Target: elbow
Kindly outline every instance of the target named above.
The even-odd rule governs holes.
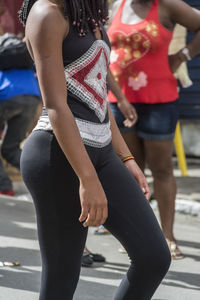
[[[65,101],[60,101],[57,99],[59,101],[45,101],[45,107],[47,111],[47,113],[51,113],[53,111],[57,112],[61,112],[67,109],[68,107],[67,102]]]
[[[66,118],[66,113],[68,116],[69,110],[69,108],[66,102],[64,103],[52,103],[54,104],[45,103],[45,107],[50,120],[53,122],[53,120],[58,120],[64,118],[62,117]]]

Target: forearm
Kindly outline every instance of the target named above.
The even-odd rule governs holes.
[[[87,181],[92,179],[96,177],[96,172],[94,167],[88,155],[82,140],[77,126],[74,117],[69,108],[67,104],[65,106],[58,108],[59,107],[53,108],[47,108],[48,115],[56,137],[58,142],[62,149],[69,162],[77,175],[80,181]]]
[[[128,156],[132,155],[120,132],[113,116],[111,111],[109,107],[108,107],[110,123],[111,123],[112,140],[112,144],[114,149],[116,153],[120,158],[121,159],[127,156]]]
[[[195,36],[186,46],[188,48],[190,57],[192,58],[194,57],[200,53],[200,31],[198,31]],[[187,61],[187,58],[182,51],[182,49],[178,51],[176,55],[177,55],[181,63]]]
[[[114,78],[114,77],[111,72],[109,68],[108,71],[107,79],[110,89],[116,98],[118,102],[121,102],[125,100],[126,102],[126,99],[122,92],[120,87],[119,85]]]
[[[188,47],[191,58],[195,57],[196,55],[200,53],[200,31],[199,29],[196,33],[194,38],[187,44],[187,49]]]

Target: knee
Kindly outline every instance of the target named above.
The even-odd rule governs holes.
[[[169,269],[171,262],[171,256],[168,245],[164,243],[161,245],[163,246],[159,245],[156,252],[156,249],[154,249],[154,251],[151,255],[148,260],[149,261],[151,266],[150,267],[152,272],[160,278],[162,279],[166,274]]]
[[[167,164],[163,166],[160,166],[158,165],[151,168],[152,174],[155,179],[162,180],[166,180],[172,177],[173,175],[173,168],[171,164]]]

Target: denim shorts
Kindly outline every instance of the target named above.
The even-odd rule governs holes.
[[[173,140],[177,122],[179,117],[179,100],[176,101],[164,103],[147,104],[145,103],[132,103],[136,110],[138,115],[138,120],[136,124],[132,128],[128,128],[124,126],[123,122],[125,119],[123,115],[119,109],[116,103],[109,103],[112,112],[115,118],[117,124],[119,128],[122,133],[136,131],[136,134],[140,137],[147,140]]]

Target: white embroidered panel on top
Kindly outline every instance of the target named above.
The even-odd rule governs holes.
[[[92,122],[75,118],[76,123],[80,133],[82,139],[84,144],[90,146],[98,148],[100,148],[104,147],[110,143],[111,141],[112,136],[110,126],[110,121],[106,123],[100,124],[102,123],[98,124]],[[42,130],[53,131],[48,115],[42,115],[38,121],[37,125],[34,129],[34,131],[38,130]]]
[[[67,84],[67,88],[70,92],[78,97],[78,99],[88,105],[95,113],[101,122],[103,122],[105,118],[107,110],[107,87],[106,83],[107,69],[109,64],[110,50],[106,43],[102,40],[96,40],[84,55],[72,63],[65,67],[65,73]]]

